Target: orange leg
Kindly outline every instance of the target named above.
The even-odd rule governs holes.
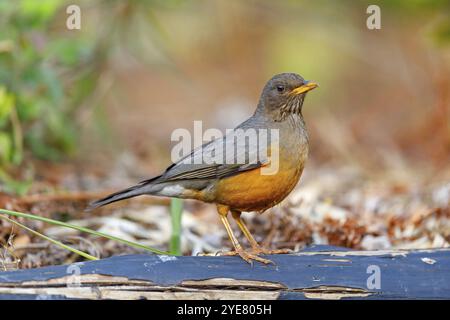
[[[223,255],[239,255],[243,259],[252,265],[252,260],[258,261],[265,264],[273,263],[272,261],[257,256],[257,254],[251,253],[244,250],[238,241],[233,232],[228,220],[227,216],[229,211],[229,207],[221,205],[218,205],[217,208],[220,218],[225,227],[229,237],[235,249],[234,252],[223,253]]]
[[[237,224],[245,236],[248,240],[252,248],[253,253],[258,255],[259,254],[282,254],[289,253],[292,251],[289,249],[280,249],[274,250],[263,248],[259,245],[252,235],[247,227],[244,223],[241,218],[241,212],[234,210],[232,210],[232,215]]]

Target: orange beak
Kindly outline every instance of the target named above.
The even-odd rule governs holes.
[[[298,95],[307,92],[314,89],[318,87],[318,84],[314,82],[310,81],[306,81],[306,83],[292,90],[291,94]]]

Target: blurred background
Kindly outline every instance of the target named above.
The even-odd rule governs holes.
[[[247,215],[251,229],[265,245],[296,248],[313,243],[344,246],[358,249],[444,247],[450,243],[450,6],[449,0],[334,1],[204,0],[99,0],[95,1],[33,0],[0,0],[0,207],[31,212],[67,221],[74,221],[103,231],[164,248],[170,236],[170,221],[167,201],[154,199],[135,200],[88,214],[83,212],[84,204],[100,195],[158,174],[170,164],[171,132],[178,128],[193,129],[193,121],[202,119],[204,128],[232,128],[253,114],[263,84],[276,73],[295,72],[321,85],[306,98],[303,112],[310,134],[310,157],[299,187],[286,202],[261,216]],[[229,245],[212,206],[187,201],[183,208],[182,253],[214,252]],[[11,267],[27,267],[67,261],[69,255],[44,243],[0,220],[0,239],[4,248],[3,259]],[[111,244],[99,246],[96,240],[34,222],[26,222],[32,227],[103,257],[132,250]],[[75,3],[81,8],[81,30],[68,30],[66,7]],[[381,9],[381,30],[368,30],[366,7],[376,3]]]

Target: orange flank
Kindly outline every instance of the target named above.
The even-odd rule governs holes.
[[[262,175],[260,168],[252,170],[220,180],[216,187],[216,202],[225,205],[231,206],[240,211],[263,211],[281,202],[292,190],[296,185],[304,167],[294,166],[288,166],[281,164],[279,170],[275,175]]]

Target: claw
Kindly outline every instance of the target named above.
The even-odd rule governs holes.
[[[253,260],[261,263],[268,264],[276,264],[272,260],[266,259],[258,256],[262,254],[264,255],[277,254],[287,254],[293,251],[289,249],[273,249],[275,250],[259,247],[253,249],[250,251],[246,251],[243,249],[236,251],[222,251],[207,254],[203,253],[198,255],[207,256],[234,256],[238,255],[244,260],[251,265],[253,265]]]
[[[259,257],[256,253],[252,252],[249,252],[242,249],[237,251],[220,252],[218,255],[223,256],[234,256],[238,255],[249,264],[253,265],[253,260],[261,263],[268,264],[275,264],[274,262],[268,259],[263,258]]]
[[[288,254],[294,252],[290,249],[269,249],[261,247],[257,247],[252,249],[252,253],[257,254],[271,255],[272,254]]]
[[[243,252],[238,254],[246,261],[252,265],[253,265],[253,260],[260,262],[264,264],[274,264],[274,265],[276,264],[272,261],[271,260],[262,258],[254,254],[253,254],[243,251]]]

